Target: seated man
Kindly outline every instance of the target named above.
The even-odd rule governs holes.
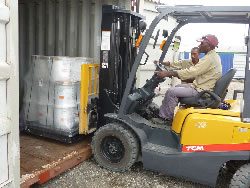
[[[219,55],[215,52],[215,48],[218,44],[218,40],[216,36],[212,35],[207,35],[197,42],[201,42],[199,46],[199,50],[201,53],[205,53],[205,56],[201,59],[199,61],[195,66],[191,66],[188,68],[183,69],[174,71],[156,71],[156,73],[160,78],[169,77],[177,77],[182,80],[186,80],[194,78],[193,84],[182,84],[175,87],[170,88],[166,93],[161,106],[159,110],[159,118],[154,118],[153,121],[160,124],[165,124],[173,120],[174,112],[175,107],[178,105],[178,98],[183,97],[192,97],[196,95],[200,92],[204,90],[208,90],[212,91],[214,87],[216,82],[222,75],[222,70],[221,61]]]
[[[166,67],[170,67],[177,70],[177,69],[181,69],[190,68],[191,66],[195,66],[199,61],[199,48],[197,47],[193,47],[191,50],[191,59],[189,60],[185,60],[175,61],[171,63],[169,61],[165,62],[162,62],[162,64]],[[192,83],[194,80],[194,78],[193,78],[186,80],[181,80],[184,82],[188,83]],[[154,61],[155,64],[159,62],[158,61]]]
[[[190,68],[192,66],[196,65],[199,61],[199,48],[197,47],[193,47],[191,50],[191,59],[189,60],[185,60],[175,61],[171,63],[169,61],[165,62],[162,62],[163,65],[167,67],[167,66],[171,67],[175,69],[181,69]],[[154,61],[154,63],[158,63],[158,61]]]

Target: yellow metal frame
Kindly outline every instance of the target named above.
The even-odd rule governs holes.
[[[174,118],[172,126],[172,131],[179,135],[180,135],[180,144],[188,146],[206,145],[231,144],[246,144],[250,143],[250,123],[245,123],[241,121],[240,110],[240,101],[232,100],[227,100],[231,105],[230,110],[214,109],[180,108],[179,108]]]
[[[183,124],[186,118],[189,114],[207,114],[216,115],[227,116],[236,117],[240,117],[240,106],[239,101],[233,100],[227,100],[226,102],[230,103],[231,107],[231,109],[230,110],[214,109],[206,108],[208,109],[192,108],[194,107],[188,108],[179,108],[174,118],[172,125],[172,129],[175,133],[179,134],[180,133],[183,126]]]
[[[81,66],[81,75],[80,94],[80,115],[79,130],[79,134],[87,134],[89,133],[88,118],[88,112],[87,112],[89,97],[90,96],[98,97],[99,91],[99,64],[84,64],[82,65]],[[92,72],[94,72],[94,80],[93,77]],[[95,82],[93,83],[92,80],[93,80]],[[93,85],[93,84],[94,84],[94,88]]]

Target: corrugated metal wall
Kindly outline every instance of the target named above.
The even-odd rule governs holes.
[[[30,56],[35,54],[44,55],[75,56],[83,56],[95,58],[99,57],[95,52],[99,50],[95,48],[100,45],[100,33],[99,33],[101,25],[101,8],[102,4],[112,4],[117,5],[123,8],[130,8],[130,0],[111,1],[111,0],[66,0],[19,0],[19,24],[20,46],[20,60],[21,64],[26,63]]]
[[[91,29],[90,25],[91,9],[91,1],[85,0],[82,1],[78,0],[52,0],[34,1],[22,0],[19,4],[19,15],[20,51],[20,55],[21,64],[31,56],[35,54],[44,55],[74,56],[90,56],[89,45],[90,47],[90,37]]]
[[[79,56],[90,57],[94,58],[96,62],[99,62],[99,58],[101,41],[101,26],[102,4],[113,4],[125,8],[130,9],[130,0],[83,0],[19,0],[19,50],[20,54],[19,58],[20,88],[20,100],[23,96],[23,79],[28,70],[32,55],[64,56],[71,56],[75,57]]]

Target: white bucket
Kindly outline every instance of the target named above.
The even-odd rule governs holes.
[[[69,58],[64,57],[58,58],[58,57],[53,59],[53,63],[52,67],[51,76],[52,81],[58,82],[57,81],[63,82],[72,80],[70,79],[71,71],[71,61],[73,61]]]
[[[51,74],[51,81],[56,82],[80,81],[81,65],[84,64],[89,64],[93,63],[93,59],[92,58],[78,57],[69,57],[55,56],[57,57],[53,57],[53,60]]]
[[[57,106],[54,110],[54,124],[56,129],[59,129],[63,131],[69,131],[73,130],[78,126],[79,122],[79,113],[76,107],[74,108],[57,108]]]
[[[64,108],[69,107],[76,107],[78,100],[79,102],[78,95],[79,97],[78,93],[80,93],[79,86],[79,82],[56,82],[55,87],[55,105],[58,107]]]

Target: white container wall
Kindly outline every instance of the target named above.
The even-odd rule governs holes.
[[[10,0],[4,1],[5,0],[0,0],[0,39],[1,43],[0,48],[0,113],[0,147],[1,155],[0,160],[0,187],[19,187],[19,170],[19,131],[18,126],[19,108],[18,93],[19,91],[18,84],[18,19],[17,15],[18,11],[18,6],[17,1]]]
[[[235,78],[239,79],[243,79],[245,78],[245,74],[246,58],[246,54],[234,54],[233,64],[233,68],[237,69],[237,71],[234,77]]]

